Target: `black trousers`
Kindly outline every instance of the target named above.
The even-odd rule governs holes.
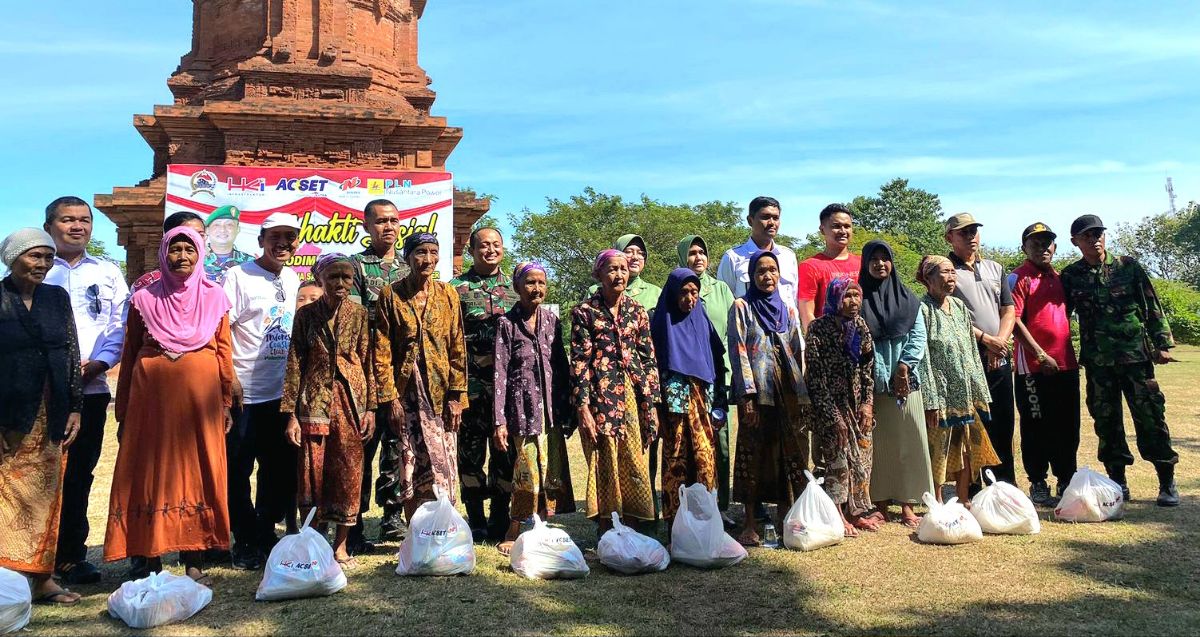
[[[992,468],[997,479],[1015,485],[1015,473],[1013,447],[1015,424],[1014,381],[1011,366],[1007,364],[995,370],[988,370],[985,356],[984,367],[992,401],[990,405],[990,422],[985,424],[985,429],[1001,463]],[[982,468],[974,468],[976,472],[975,479],[980,475]]]
[[[275,525],[296,507],[297,479],[297,451],[284,437],[287,420],[280,412],[280,399],[234,409],[234,424],[226,438],[228,473],[228,499],[231,528],[235,543],[263,547],[273,543],[275,537]],[[256,461],[258,465],[256,496],[252,502],[250,480]]]
[[[1024,468],[1030,482],[1045,481],[1051,469],[1059,484],[1064,488],[1076,471],[1081,424],[1079,371],[1077,369],[1048,375],[1039,373],[1016,375],[1016,401],[1020,416],[1021,448]]]
[[[81,427],[76,439],[67,452],[67,464],[63,479],[60,523],[56,557],[57,564],[67,565],[86,560],[87,548],[86,544],[89,533],[88,512],[89,497],[94,478],[94,471],[101,454],[108,407],[111,400],[111,394],[85,394],[81,419]]]

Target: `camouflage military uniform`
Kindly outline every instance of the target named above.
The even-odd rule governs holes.
[[[1099,441],[1098,459],[1106,465],[1132,465],[1134,460],[1125,439],[1121,401],[1123,393],[1133,418],[1139,454],[1150,462],[1174,464],[1179,459],[1172,447],[1165,415],[1165,398],[1154,377],[1153,361],[1157,351],[1172,348],[1174,343],[1165,314],[1146,272],[1132,257],[1116,256],[1106,253],[1103,263],[1093,267],[1082,259],[1068,266],[1060,273],[1069,311],[1078,315],[1081,339],[1080,362],[1086,369],[1086,401]]]
[[[496,485],[512,481],[512,466],[506,462],[506,454],[492,451],[486,474],[484,469],[495,424],[494,411],[494,353],[496,325],[499,319],[515,305],[519,298],[512,286],[510,277],[501,272],[491,276],[480,275],[472,269],[450,282],[460,295],[467,353],[468,387],[469,408],[464,412],[459,434],[458,461],[462,498],[469,514],[480,515],[482,501],[501,492]],[[507,505],[496,500],[492,506],[492,519],[507,526]],[[472,520],[475,527],[479,520]]]
[[[253,261],[255,257],[249,254],[242,252],[235,247],[230,254],[223,256],[219,256],[210,249],[206,256],[204,266],[206,275],[209,280],[219,284],[223,284],[225,275],[228,270],[241,264],[246,262]]]
[[[372,467],[376,452],[382,447],[379,466],[379,475],[374,486],[376,504],[384,508],[384,526],[396,526],[403,503],[398,497],[400,473],[400,454],[399,439],[392,433],[388,424],[390,405],[380,405],[376,413],[376,426],[372,438],[364,442],[363,480],[361,493],[359,522],[354,531],[355,536],[361,536],[361,515],[369,509],[372,489]],[[406,277],[411,269],[398,255],[389,263],[369,249],[351,256],[357,267],[354,282],[349,298],[367,309],[372,328],[371,333],[374,339],[374,323],[379,292],[383,287]]]

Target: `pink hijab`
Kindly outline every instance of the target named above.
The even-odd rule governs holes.
[[[142,316],[148,331],[165,351],[181,353],[198,350],[210,342],[231,305],[222,288],[207,279],[204,267],[206,252],[205,241],[194,231],[184,225],[166,232],[160,245],[158,256],[161,275],[159,279],[134,293],[131,302]],[[180,234],[189,239],[197,248],[197,262],[191,275],[181,281],[171,273],[167,258],[168,247]]]

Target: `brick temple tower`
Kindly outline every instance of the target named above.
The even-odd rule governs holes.
[[[135,115],[134,125],[154,151],[152,177],[132,187],[121,187],[95,197],[95,205],[118,226],[118,243],[126,247],[130,280],[156,265],[164,207],[167,164],[179,163],[442,171],[463,132],[429,113],[436,94],[428,88],[431,80],[418,64],[418,24],[428,0],[193,0],[193,33],[191,49],[167,83],[175,103],[155,106],[152,115]],[[455,192],[455,256],[460,254],[473,223],[488,210],[489,204],[468,191]]]

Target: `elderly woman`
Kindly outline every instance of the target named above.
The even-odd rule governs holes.
[[[874,413],[876,423],[872,439],[873,457],[870,482],[870,497],[880,512],[886,512],[890,502],[899,503],[901,510],[900,523],[914,529],[921,521],[912,509],[924,492],[933,492],[932,475],[922,399],[917,371],[926,351],[926,330],[919,299],[903,285],[895,272],[894,253],[886,241],[874,240],[864,245],[859,282],[863,289],[863,317],[869,327],[875,350],[874,368],[875,388]]]
[[[689,268],[700,278],[700,297],[705,312],[721,339],[726,338],[729,313],[734,301],[734,295],[726,283],[708,273],[710,259],[706,241],[698,235],[688,235],[677,244],[678,267]],[[734,523],[725,512],[729,505],[730,493],[730,429],[735,424],[734,413],[728,413],[726,425],[717,431],[715,446],[716,476],[719,506],[727,527],[732,528]],[[728,388],[730,381],[730,364],[727,350],[721,359],[726,369],[724,383]]]
[[[203,268],[206,246],[199,234],[183,225],[166,232],[159,247],[160,278],[132,294],[115,404],[119,446],[114,472],[104,550],[106,562],[134,556],[131,580],[162,569],[161,555],[179,550],[187,575],[204,584],[212,583],[201,567],[204,549],[229,549],[230,533],[227,499],[225,436],[231,424],[233,370],[228,316],[230,302],[220,287],[207,279]]]
[[[679,487],[699,483],[710,490],[716,488],[716,468],[714,446],[715,432],[726,424],[727,390],[725,383],[724,344],[703,309],[700,277],[689,268],[678,268],[670,274],[651,321],[651,331],[658,360],[665,416],[661,429],[663,449],[662,484],[664,499],[662,511],[669,530],[679,506]]]
[[[863,290],[850,278],[840,277],[832,280],[827,287],[822,316],[810,322],[806,345],[807,385],[815,414],[813,424],[814,474],[824,478],[824,487],[832,500],[839,505],[846,536],[855,538],[859,530],[876,531],[881,520],[866,515],[872,506],[869,496],[869,481],[871,473],[871,436],[874,425],[874,348],[868,326],[860,314]]]
[[[51,236],[41,229],[27,228],[13,232],[0,245],[0,259],[10,272],[0,283],[0,388],[0,530],[0,566],[20,572],[32,580],[34,601],[74,606],[81,597],[58,585],[52,578],[57,543],[65,449],[71,445],[79,431],[83,399],[77,337],[69,296],[63,288],[42,284],[54,261],[55,245]]]
[[[349,256],[328,253],[318,260],[312,272],[326,293],[297,312],[291,341],[280,411],[290,415],[285,434],[289,442],[300,449],[297,476],[299,506],[302,511],[317,508],[314,524],[336,524],[334,552],[336,560],[345,566],[356,565],[346,548],[350,530],[357,522],[363,459],[363,442],[373,435],[377,392],[375,387],[366,310],[361,305],[347,301],[354,282],[356,267]]]
[[[728,321],[728,340],[732,372],[732,394],[740,406],[734,473],[733,497],[744,504],[746,514],[738,541],[747,546],[761,545],[753,512],[764,500],[777,504],[777,517],[783,515],[804,488],[809,452],[803,408],[810,403],[802,369],[805,344],[796,310],[785,304],[779,292],[780,273],[778,257],[769,251],[760,251],[751,256],[748,268],[752,282],[745,295],[734,302]]]
[[[542,518],[575,510],[565,440],[574,430],[575,421],[569,405],[569,364],[564,346],[558,317],[542,305],[547,293],[546,269],[538,261],[517,264],[512,277],[520,302],[498,320],[494,353],[495,363],[495,426],[492,441],[512,465],[512,482],[500,486],[511,492],[510,523],[504,539],[498,547],[501,553],[507,555],[519,533],[521,523],[537,512]]]
[[[969,506],[969,488],[975,472],[981,467],[999,464],[999,460],[984,427],[989,415],[990,394],[974,338],[969,312],[963,302],[951,295],[956,287],[956,269],[948,258],[931,254],[922,259],[917,278],[928,289],[919,309],[927,327],[927,352],[920,365],[919,376],[929,443],[935,496],[941,501],[942,486],[951,479],[955,481],[959,501]]]
[[[655,404],[659,399],[659,379],[647,313],[642,306],[624,295],[630,276],[627,257],[620,251],[610,249],[599,253],[593,268],[593,276],[599,283],[599,289],[572,310],[571,355],[572,379],[572,400],[577,411],[588,472],[587,491],[587,516],[597,522],[602,532],[611,526],[611,513],[615,512],[631,525],[636,520],[649,521],[656,517],[646,453],[657,433],[658,421]]]
[[[379,404],[390,404],[389,426],[400,441],[401,454],[396,499],[402,502],[409,520],[422,503],[435,500],[439,491],[446,494],[453,503],[458,498],[457,434],[467,400],[466,351],[459,295],[452,286],[434,279],[440,255],[437,237],[430,233],[416,233],[404,239],[403,254],[410,271],[405,278],[381,288],[376,315],[375,372],[379,389]]]

